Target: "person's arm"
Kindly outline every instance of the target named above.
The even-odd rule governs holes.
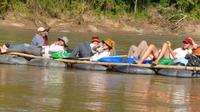
[[[191,49],[196,49],[198,46],[194,40],[192,38],[192,42],[193,48]]]
[[[192,47],[191,45],[190,49],[196,49],[198,46],[194,40],[190,37],[187,38],[190,39],[192,43],[191,42]]]
[[[169,55],[170,53],[172,57],[174,59],[176,59],[176,52],[173,51],[171,47],[171,42],[169,41],[165,42],[168,44]]]
[[[34,36],[32,40],[32,44],[31,42],[32,45],[37,45],[37,40],[35,36]]]
[[[39,46],[43,46],[44,45],[44,41],[43,38],[36,35],[33,39],[32,41],[32,45]]]
[[[169,51],[170,53],[174,60],[175,58],[176,60],[176,52],[173,52],[172,48],[170,46]]]

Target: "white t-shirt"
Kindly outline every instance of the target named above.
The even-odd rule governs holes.
[[[95,52],[93,48],[95,47],[95,44],[91,43],[90,43],[90,48],[91,46],[92,53],[96,53],[96,50]]]
[[[65,50],[64,46],[57,45],[53,44],[49,45],[51,46],[43,46],[43,51],[41,52],[44,52],[43,57],[49,58],[50,57],[52,53],[59,52],[64,52]]]
[[[57,45],[55,44],[51,44],[49,48],[49,52],[64,52],[65,48],[64,50],[64,46]]]
[[[181,48],[178,48],[172,51],[175,53],[176,58],[184,58],[187,54],[191,54],[192,52],[192,50],[190,49],[185,49],[185,50]]]
[[[90,61],[97,61],[101,58],[110,56],[110,52],[109,51],[105,51],[103,52],[94,54],[90,59]]]
[[[96,45],[92,43],[90,45],[92,52],[92,53],[96,54],[95,53],[99,52],[103,52],[103,47],[102,43],[100,43],[100,47],[99,47],[95,50],[94,51],[94,47],[96,47]]]

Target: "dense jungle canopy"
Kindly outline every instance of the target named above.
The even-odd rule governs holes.
[[[149,10],[156,9],[160,14],[165,16],[179,14],[184,15],[188,15],[193,19],[200,19],[200,0],[0,0],[0,11],[1,15],[6,15],[6,12],[11,11],[16,12],[33,14],[46,15],[52,17],[59,18],[61,14],[62,15],[72,15],[70,16],[84,14],[93,12],[93,14],[107,16],[113,16],[120,17],[124,15],[132,16],[133,15],[138,18],[144,18],[148,16],[149,16]]]

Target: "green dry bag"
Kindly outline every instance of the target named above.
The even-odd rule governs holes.
[[[173,65],[174,64],[173,59],[167,58],[162,58],[161,60],[160,58],[159,65]]]
[[[71,52],[67,51],[63,51],[65,52],[61,52],[53,53],[51,56],[51,58],[56,59],[68,58],[71,54]]]

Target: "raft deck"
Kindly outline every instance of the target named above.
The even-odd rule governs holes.
[[[179,66],[169,65],[171,66],[165,65],[159,65],[153,66],[149,64],[136,64],[122,63],[118,63],[102,62],[94,62],[86,60],[82,60],[66,59],[54,59],[57,61],[64,62],[68,64],[88,64],[101,65],[110,67],[117,66],[123,66],[138,67],[148,68],[155,69],[165,69],[163,68],[171,69],[184,70],[199,71],[200,71],[200,67],[183,66]],[[8,53],[11,55],[15,55],[23,57],[31,58],[36,59],[48,59],[41,56],[36,56],[28,54],[21,53],[17,52],[12,52]]]

